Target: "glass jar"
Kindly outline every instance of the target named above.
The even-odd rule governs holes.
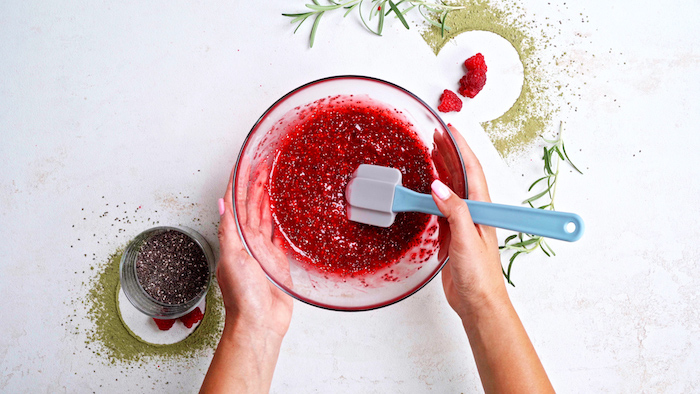
[[[174,319],[185,315],[193,310],[205,296],[211,284],[212,275],[216,267],[214,255],[207,241],[198,232],[186,227],[160,226],[143,231],[132,240],[124,251],[120,263],[120,280],[121,286],[127,298],[136,309],[151,317],[161,319]],[[196,296],[184,303],[178,304],[167,304],[155,299],[145,291],[137,277],[136,266],[137,257],[144,242],[152,237],[168,231],[174,231],[184,234],[195,242],[203,252],[207,261],[209,269],[205,288]]]

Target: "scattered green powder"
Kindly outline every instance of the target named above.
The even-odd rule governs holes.
[[[487,0],[463,0],[458,2],[469,8],[449,12],[445,23],[448,28],[443,39],[439,28],[431,26],[422,33],[424,39],[437,55],[449,40],[464,32],[481,30],[495,33],[509,41],[517,51],[524,68],[524,80],[522,90],[514,105],[503,115],[496,119],[482,124],[490,139],[503,158],[508,157],[511,153],[521,150],[530,144],[550,126],[555,109],[547,93],[548,87],[542,68],[542,62],[538,46],[547,37],[540,37],[538,42],[529,32],[534,30],[532,21],[526,21],[522,10],[519,6],[509,5],[507,9],[497,7]]]
[[[139,338],[129,330],[122,320],[118,307],[119,279],[119,264],[122,252],[117,250],[102,267],[98,267],[99,273],[95,279],[92,287],[87,295],[87,299],[89,307],[88,316],[95,326],[88,334],[87,346],[91,348],[96,355],[104,357],[112,364],[120,362],[128,363],[143,362],[153,359],[161,361],[172,361],[197,357],[206,349],[215,349],[221,334],[224,317],[223,303],[217,286],[211,286],[206,298],[206,310],[203,319],[196,329],[183,341],[173,344],[162,345],[147,343]]]

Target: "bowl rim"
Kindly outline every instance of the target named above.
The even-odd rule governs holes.
[[[243,154],[248,146],[254,133],[263,120],[281,103],[288,98],[298,92],[314,85],[333,80],[350,79],[357,79],[380,83],[401,91],[410,96],[432,113],[443,127],[456,149],[464,175],[465,195],[468,195],[468,183],[463,158],[457,143],[448,126],[434,109],[423,100],[410,91],[394,83],[378,78],[360,75],[347,74],[325,77],[303,84],[285,94],[268,107],[253,125],[242,144],[233,169],[232,206],[237,230],[246,252],[255,259],[254,255],[248,246],[239,221],[236,206],[236,197],[235,188],[238,178],[239,165]],[[449,254],[444,261],[435,269],[433,273],[408,292],[383,302],[357,307],[349,307],[335,306],[307,299],[282,285],[269,275],[263,264],[256,260],[270,282],[286,294],[297,300],[309,305],[327,310],[347,312],[358,312],[375,310],[395,304],[415,294],[433,280],[442,270],[449,260]]]

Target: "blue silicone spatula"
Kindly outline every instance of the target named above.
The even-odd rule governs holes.
[[[418,212],[442,216],[431,195],[418,193],[402,186],[402,175],[399,170],[382,166],[362,164],[358,167],[346,189],[346,199],[349,203],[348,218],[353,221],[381,227],[389,227],[394,221],[397,212]],[[467,203],[474,223],[485,225],[572,242],[580,239],[584,230],[584,223],[580,216],[570,213],[467,200],[463,200]]]

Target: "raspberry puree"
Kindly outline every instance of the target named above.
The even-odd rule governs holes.
[[[287,248],[299,258],[326,274],[332,273],[342,276],[353,276],[371,273],[396,262],[412,248],[420,244],[422,234],[426,229],[431,216],[417,213],[399,213],[392,227],[383,228],[352,222],[347,219],[345,189],[352,174],[360,164],[373,164],[397,168],[403,173],[403,186],[424,193],[430,193],[430,183],[436,178],[429,152],[412,129],[412,125],[396,110],[384,108],[374,103],[360,101],[350,96],[338,96],[313,103],[297,114],[299,119],[288,125],[277,151],[270,177],[269,190],[273,217],[287,244]]]

